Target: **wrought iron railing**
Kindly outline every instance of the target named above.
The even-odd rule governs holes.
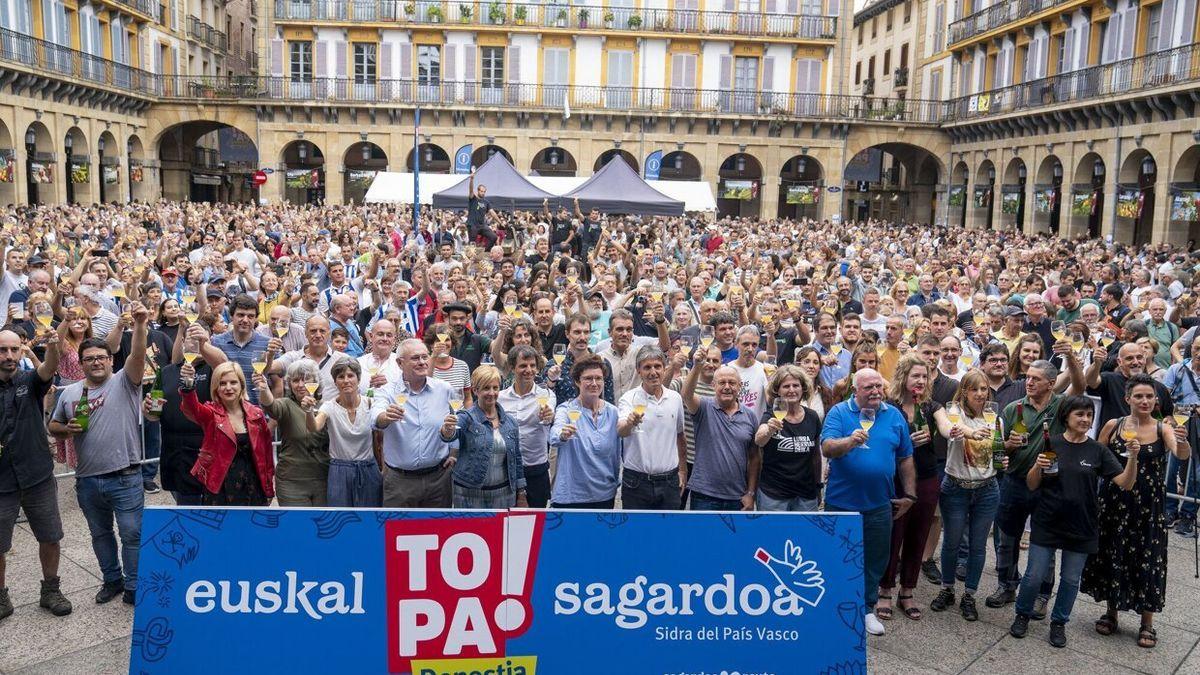
[[[150,17],[156,21],[161,21],[160,7],[157,0],[115,0],[115,1],[140,13]]]
[[[222,31],[208,24],[203,22],[197,17],[193,16],[189,16],[187,22],[187,35],[191,38],[203,43],[213,49],[219,51],[227,51],[228,41],[226,34]]]
[[[274,0],[274,15],[276,20],[291,21],[327,20],[419,24],[444,24],[528,26],[577,30],[596,29],[626,31],[649,31],[702,34],[726,34],[742,36],[823,39],[835,39],[837,27],[837,16],[803,15],[654,8],[608,8],[562,4],[436,1],[406,2],[398,0]]]
[[[1064,4],[1072,0],[1006,0],[973,13],[951,24],[949,31],[950,46],[963,41],[1056,6]]]
[[[1097,66],[1082,69],[955,99],[949,102],[945,121],[953,122],[998,115],[1026,109],[1065,104],[1171,86],[1183,83],[1200,81],[1200,42],[1189,45]]]
[[[136,93],[151,94],[158,88],[155,75],[146,71],[6,29],[0,29],[0,60],[22,65],[33,69],[47,71],[62,77],[70,77]]]

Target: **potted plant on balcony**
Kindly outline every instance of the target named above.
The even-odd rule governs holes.
[[[463,4],[459,4],[458,7],[460,15],[460,23],[466,24],[470,22],[473,13],[470,5]]]
[[[642,20],[640,16],[635,14],[630,16],[627,21],[628,29],[634,30],[639,29],[642,25]]]
[[[499,25],[503,24],[505,20],[505,12],[503,6],[498,2],[492,2],[489,6],[489,20],[492,24]]]
[[[560,28],[565,28],[568,16],[568,11],[565,7],[558,10],[556,17],[556,26]]]
[[[523,5],[517,5],[514,10],[514,19],[517,26],[524,26],[527,16],[527,8]]]
[[[414,15],[415,15],[416,7],[414,3],[406,3],[403,8],[406,19],[411,21]]]
[[[609,11],[606,11],[603,16],[603,24],[606,29],[611,29],[615,18],[613,12]]]
[[[437,6],[433,6],[428,9],[427,14],[427,19],[432,23],[441,23],[444,16],[441,8]]]
[[[586,29],[588,25],[589,10],[585,8],[579,10],[578,15],[580,28]]]

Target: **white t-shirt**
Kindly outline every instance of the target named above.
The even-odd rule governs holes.
[[[0,325],[7,323],[9,315],[9,299],[12,294],[26,285],[29,279],[25,274],[17,275],[5,270],[0,281]]]
[[[750,367],[742,368],[736,360],[727,364],[738,371],[742,382],[742,386],[739,398],[741,404],[753,412],[756,420],[765,410],[765,397],[768,381],[764,365],[756,360]]]
[[[363,371],[360,380],[360,392],[364,394],[370,389],[370,370],[377,367],[379,368],[378,374],[382,375],[387,378],[389,384],[401,381],[401,371],[396,359],[396,355],[389,353],[381,364],[372,352],[367,352],[357,358]],[[386,389],[388,385],[374,388],[380,390]]]
[[[355,419],[351,421],[348,411],[335,400],[327,400],[320,404],[319,411],[327,416],[326,427],[329,433],[329,452],[332,459],[359,461],[374,459],[372,436],[374,418],[370,414],[372,400],[361,396],[355,414]]]

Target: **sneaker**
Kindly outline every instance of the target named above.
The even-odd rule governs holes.
[[[1000,608],[1007,604],[1015,603],[1015,591],[1001,587],[985,599],[985,604],[991,608]]]
[[[136,595],[134,590],[124,590],[122,596],[122,600],[124,604],[134,605],[136,601]]]
[[[144,481],[144,491],[149,494],[155,494],[161,492],[161,489],[157,483],[153,480]]]
[[[1009,632],[1012,637],[1020,639],[1025,637],[1028,631],[1029,617],[1025,615],[1017,614],[1014,619],[1013,623],[1011,624]]]
[[[1033,611],[1031,617],[1033,620],[1038,621],[1044,620],[1046,616],[1048,604],[1048,598],[1038,596],[1035,600]]]
[[[1051,622],[1048,640],[1052,647],[1061,648],[1065,647],[1067,643],[1067,639],[1065,631],[1065,624],[1060,622]]]
[[[1165,516],[1164,523],[1165,529],[1173,529],[1177,525],[1180,520],[1178,514],[1170,514]]]
[[[933,559],[924,561],[921,565],[922,572],[926,578],[930,583],[939,585],[942,583],[941,572],[936,562]]]
[[[60,587],[60,578],[56,576],[52,578],[42,580],[39,604],[40,607],[47,609],[55,616],[65,616],[71,613],[73,609],[72,604],[65,597],[62,593]]]
[[[103,604],[109,602],[122,594],[124,587],[123,581],[119,580],[112,582],[105,582],[95,596],[95,600],[97,604]]]
[[[1195,526],[1192,521],[1180,519],[1176,524],[1174,530],[1176,534],[1186,538],[1196,538],[1196,531]]]
[[[945,611],[949,607],[953,605],[955,601],[955,591],[951,588],[943,587],[937,596],[930,604],[930,610],[937,612]]]
[[[963,597],[959,604],[960,613],[966,621],[977,621],[979,617],[974,596],[968,594]]]
[[[14,607],[9,596],[8,587],[0,588],[0,621],[10,616],[14,613]]]
[[[885,634],[885,629],[882,623],[873,612],[865,615],[865,627],[868,634],[877,636]]]

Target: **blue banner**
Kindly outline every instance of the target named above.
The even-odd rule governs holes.
[[[470,671],[498,675],[648,673],[866,673],[860,515],[851,514],[535,511],[414,511],[303,509],[254,510],[150,507],[145,510],[130,668],[131,673],[324,672],[444,674]]]
[[[454,174],[469,174],[471,170],[472,157],[473,153],[473,145],[467,144],[459,148],[455,153],[454,166]]]
[[[663,154],[662,150],[656,150],[648,155],[645,161],[644,180],[659,180]]]

